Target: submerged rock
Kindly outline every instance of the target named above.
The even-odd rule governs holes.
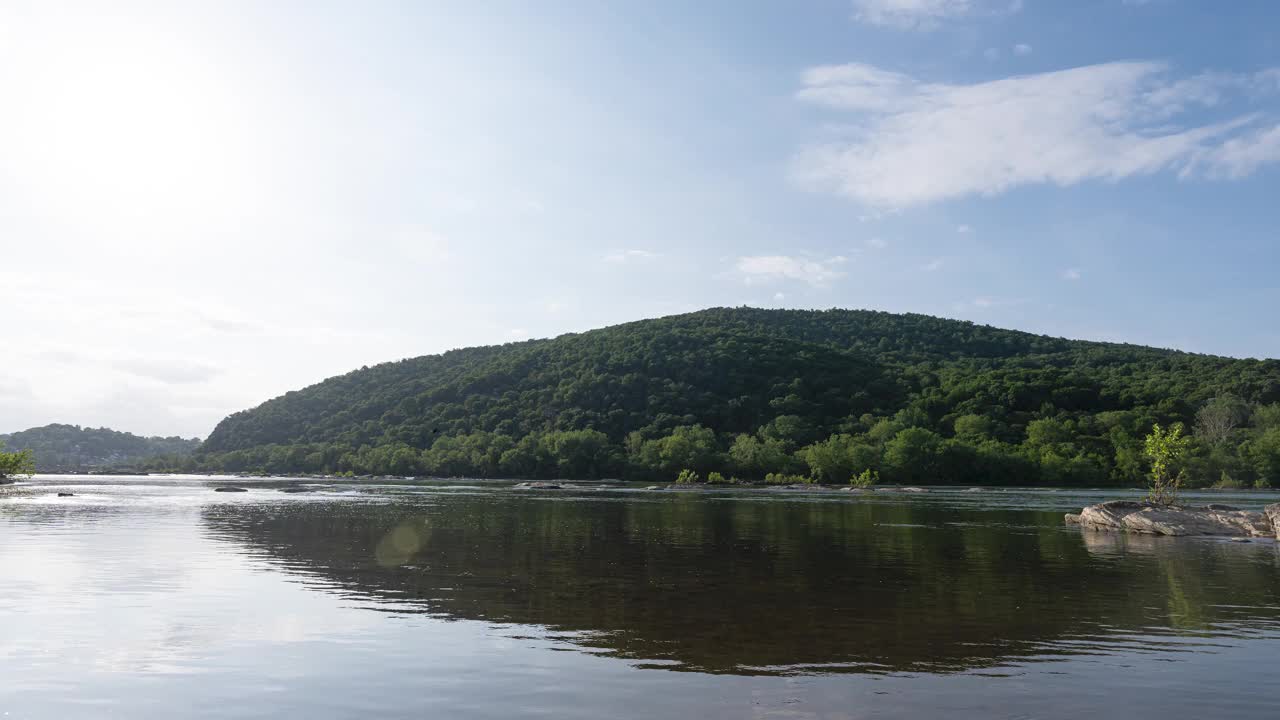
[[[249,492],[246,488],[232,486],[216,487],[214,492],[228,492],[232,493]]]
[[[1063,519],[1069,524],[1077,524],[1090,530],[1110,530],[1153,535],[1182,536],[1270,537],[1276,534],[1272,521],[1264,513],[1243,510],[1225,505],[1209,505],[1205,507],[1164,506],[1146,502],[1115,500],[1084,508],[1078,516],[1068,515]]]
[[[513,487],[516,489],[528,489],[551,490],[563,489],[562,485],[556,483],[544,482],[520,482]]]

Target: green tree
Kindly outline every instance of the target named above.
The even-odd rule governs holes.
[[[750,478],[761,478],[770,473],[786,472],[790,467],[792,461],[783,442],[772,438],[760,438],[754,435],[740,434],[735,439],[728,453],[729,461],[736,471]]]
[[[1234,430],[1245,422],[1249,412],[1247,404],[1236,395],[1224,394],[1210,400],[1196,412],[1195,434],[1212,445],[1220,445],[1228,440]]]
[[[991,418],[982,415],[972,414],[966,414],[956,418],[953,424],[955,439],[974,444],[979,443],[992,437],[994,424]]]
[[[1182,479],[1181,464],[1190,446],[1190,438],[1184,436],[1182,423],[1177,423],[1166,430],[1157,423],[1145,439],[1144,450],[1151,463],[1149,500],[1162,505],[1172,505],[1177,503],[1179,487]]]
[[[700,426],[680,426],[673,429],[670,435],[645,442],[641,449],[641,460],[650,470],[669,475],[687,469],[698,472],[706,472],[718,466],[721,460],[715,433],[708,428]]]
[[[823,441],[812,444],[801,449],[796,455],[809,466],[811,476],[820,481],[831,483],[842,482],[862,471],[870,470],[878,464],[878,451],[863,441],[848,434],[836,434]]]
[[[1280,425],[1269,429],[1248,445],[1247,454],[1258,476],[1257,483],[1262,487],[1271,487],[1280,486]]]
[[[891,481],[907,483],[925,483],[937,481],[943,440],[939,435],[927,429],[915,427],[904,429],[886,444],[884,452],[884,473]]]
[[[4,451],[4,442],[0,442],[0,482],[10,482],[15,479],[31,476],[35,471],[35,466],[33,452],[29,449],[14,451]]]

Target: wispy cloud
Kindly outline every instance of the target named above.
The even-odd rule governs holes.
[[[1152,62],[1117,62],[967,85],[924,82],[913,77],[864,64],[816,67],[805,72],[799,100],[850,113],[852,122],[832,140],[815,144],[797,154],[793,168],[794,179],[809,188],[842,194],[874,208],[895,209],[969,195],[994,195],[1019,186],[1045,183],[1066,186],[1089,180],[1114,180],[1169,171],[1185,178],[1235,179],[1250,174],[1260,166],[1280,160],[1280,125],[1275,117],[1236,108],[1211,122],[1189,123],[1183,114],[1255,102],[1280,90],[1280,68],[1253,74],[1209,73],[1174,79],[1165,64]]]
[[[878,237],[874,237],[866,240],[865,244],[872,249],[882,249],[887,247],[888,242],[882,238]]]
[[[1021,0],[853,0],[854,19],[867,24],[894,29],[927,31],[935,29],[944,21],[969,16],[995,16],[1019,11],[1022,6]]]
[[[1031,45],[1024,43],[1019,43],[1013,46],[1013,53],[1018,56],[1026,56],[1031,54],[1033,50]]]
[[[935,259],[922,266],[921,269],[927,272],[933,272],[939,270],[944,264],[944,260],[940,259]]]
[[[1061,276],[1064,280],[1075,281],[1082,279],[1082,274],[1080,270],[1075,268],[1070,268],[1062,271]]]
[[[968,234],[972,233],[972,227],[966,224],[961,224],[956,227],[956,232],[959,234]]]
[[[959,313],[970,312],[978,312],[990,310],[999,307],[1020,304],[1021,300],[1012,299],[989,296],[978,296],[969,300],[953,303],[952,307],[954,311]]]
[[[846,273],[838,268],[848,261],[843,255],[821,260],[817,260],[793,256],[769,255],[767,256],[749,256],[738,258],[735,267],[738,273],[748,282],[788,280],[800,281],[816,287],[822,287],[837,279],[843,277]]]
[[[193,384],[206,382],[221,374],[222,369],[204,362],[181,358],[131,357],[117,360],[112,364],[116,369],[140,377],[166,384]]]

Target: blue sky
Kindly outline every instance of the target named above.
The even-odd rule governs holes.
[[[7,3],[0,9],[0,252],[0,296],[9,348],[0,370],[0,432],[53,421],[112,426],[143,433],[205,435],[224,414],[361,365],[459,347],[545,336],[711,306],[860,307],[925,313],[1056,335],[1142,343],[1237,356],[1280,357],[1276,187],[1280,171],[1280,10],[1274,3],[1173,0],[798,0],[791,2],[367,2]]]

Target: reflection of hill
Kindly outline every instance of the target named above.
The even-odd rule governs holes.
[[[629,658],[676,663],[677,668],[714,672],[859,671],[948,671],[990,666],[1012,658],[1061,654],[1098,646],[1102,634],[1149,632],[1151,627],[1199,630],[1224,619],[1249,621],[1280,599],[1280,577],[1258,548],[1180,542],[1172,554],[1092,555],[1079,534],[1057,527],[1053,516],[1027,512],[977,513],[917,505],[714,500],[667,495],[654,503],[493,496],[436,496],[421,506],[312,503],[272,507],[226,506],[207,508],[204,520],[215,533],[282,563],[290,571],[316,576],[343,589],[454,618],[541,625],[563,631],[585,631],[577,643]],[[1256,609],[1226,619],[1224,605]]]

